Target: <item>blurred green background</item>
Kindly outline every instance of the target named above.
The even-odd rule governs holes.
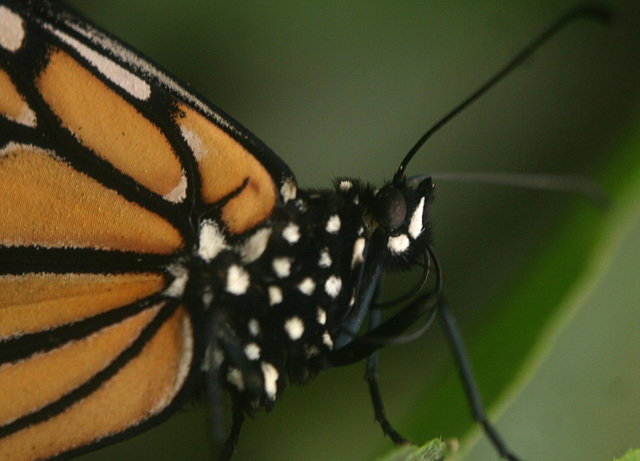
[[[587,333],[585,342],[571,346],[583,356],[562,358],[520,419],[497,423],[514,450],[525,459],[609,459],[640,443],[637,420],[640,416],[639,375],[627,372],[640,366],[640,339],[631,325],[639,324],[638,297],[632,295],[639,267],[625,267],[607,285],[625,298],[600,297],[592,330],[581,326],[574,301],[576,285],[585,293],[598,286],[597,272],[640,254],[636,245],[616,254],[613,235],[635,216],[627,186],[637,181],[640,156],[630,140],[640,125],[640,2],[620,0],[610,2],[615,22],[607,28],[585,21],[570,26],[503,82],[436,135],[413,162],[408,173],[457,172],[587,173],[602,182],[614,196],[614,207],[602,212],[572,195],[453,183],[439,183],[433,213],[436,247],[445,272],[447,296],[465,334],[486,403],[493,403],[519,372],[532,375],[534,368],[519,369],[529,357],[539,359],[552,331],[566,325]],[[146,54],[245,125],[284,159],[295,173],[301,187],[326,187],[336,175],[360,177],[377,183],[390,178],[403,155],[428,127],[485,81],[532,38],[576,2],[572,1],[387,1],[259,2],[76,0],[71,3],[88,17]],[[271,414],[260,413],[245,423],[236,460],[372,460],[392,448],[375,423],[360,365],[326,372],[303,388],[289,388]],[[419,443],[436,436],[461,437],[474,426],[438,324],[423,338],[409,345],[387,347],[381,354],[381,384],[389,416],[401,432]],[[86,461],[111,459],[166,460],[206,459],[210,452],[206,408],[193,404],[164,424],[140,436],[81,458]],[[623,349],[610,352],[605,366],[595,358],[617,338],[627,338]],[[492,450],[472,452],[472,460],[498,459]],[[608,326],[609,337],[600,337],[598,326],[615,319],[623,326]],[[393,276],[393,285],[403,289],[415,279]],[[551,390],[552,383],[565,383],[565,395]],[[618,369],[609,365],[613,357],[621,359]],[[578,413],[593,402],[595,409]],[[576,399],[577,408],[563,406]]]

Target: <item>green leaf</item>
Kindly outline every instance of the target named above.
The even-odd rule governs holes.
[[[640,461],[640,450],[636,449],[637,450],[631,450],[626,453],[621,457],[616,459],[615,461]]]
[[[434,439],[421,447],[411,446],[403,446],[395,450],[387,456],[380,459],[380,461],[444,461],[446,453],[448,452],[449,448],[445,442],[440,439]]]
[[[496,407],[505,408],[497,423],[514,451],[526,459],[612,459],[637,441],[637,418],[640,413],[640,391],[637,385],[640,379],[640,369],[638,333],[640,329],[640,285],[638,281],[640,267],[640,118],[634,130],[630,130],[631,135],[611,152],[612,165],[603,178],[612,194],[613,202],[603,227],[597,248],[591,253],[585,270],[566,293],[554,318],[540,337],[531,361],[520,379],[524,389],[505,394]],[[469,459],[489,459],[493,448],[480,436],[479,442],[468,454]],[[477,429],[471,438],[478,439]]]

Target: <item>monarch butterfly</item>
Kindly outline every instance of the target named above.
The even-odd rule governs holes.
[[[198,181],[197,175],[194,171],[194,164],[192,160],[191,168],[185,168],[187,173],[181,174],[180,169],[174,166],[172,169],[175,174],[173,180],[167,180],[170,184],[161,184],[161,182],[151,181],[147,178],[148,172],[143,170],[141,171],[128,165],[120,165],[116,166],[117,160],[110,149],[105,154],[107,159],[102,158],[105,156],[97,155],[101,158],[92,157],[91,161],[82,160],[82,155],[79,151],[86,153],[86,150],[93,151],[98,151],[95,142],[99,146],[104,146],[106,141],[101,139],[95,140],[83,137],[84,133],[98,130],[99,131],[103,128],[88,127],[88,120],[82,117],[82,113],[69,114],[58,112],[73,105],[73,102],[63,100],[55,102],[48,98],[62,87],[61,82],[66,80],[63,75],[58,78],[52,77],[46,77],[51,73],[45,72],[48,70],[54,73],[54,69],[63,70],[72,68],[74,60],[80,63],[80,68],[76,69],[71,69],[72,74],[83,80],[88,82],[99,81],[103,81],[109,86],[113,87],[114,83],[114,77],[111,71],[100,67],[97,63],[103,63],[102,58],[90,54],[92,50],[88,49],[89,56],[83,55],[86,50],[83,46],[82,43],[78,44],[78,38],[72,33],[64,29],[61,25],[56,23],[53,29],[48,29],[48,38],[47,43],[56,44],[58,48],[70,52],[72,56],[77,55],[70,61],[62,57],[64,52],[59,52],[49,50],[47,55],[40,56],[41,61],[34,63],[27,64],[15,62],[16,66],[21,69],[26,69],[20,66],[43,66],[43,69],[36,67],[31,71],[38,75],[39,79],[36,86],[39,93],[44,102],[40,101],[40,106],[47,106],[54,115],[62,121],[62,127],[70,131],[77,137],[79,142],[77,142],[68,139],[64,142],[73,144],[78,151],[74,153],[70,152],[62,156],[58,151],[54,151],[59,155],[53,156],[46,153],[50,157],[46,157],[44,152],[38,152],[46,159],[52,158],[56,161],[55,165],[60,166],[66,161],[70,162],[72,170],[85,173],[89,177],[99,180],[104,186],[113,190],[117,191],[118,195],[127,198],[132,201],[145,203],[145,207],[156,208],[157,214],[165,217],[170,207],[175,206],[180,206],[174,204],[186,203],[190,201],[197,203],[193,196],[189,196],[190,190],[188,185]],[[244,197],[246,192],[257,188],[258,193],[254,194],[256,198],[265,198],[269,203],[268,194],[262,194],[259,188],[260,184],[269,183],[269,177],[276,179],[283,200],[288,197],[293,200],[293,193],[291,189],[293,185],[290,181],[292,177],[286,168],[267,150],[256,140],[245,132],[242,128],[236,130],[230,129],[233,136],[241,138],[235,140],[248,149],[259,160],[267,174],[255,184],[250,181],[246,183],[242,181],[233,188],[225,190],[226,194],[216,198],[218,205],[211,210],[207,210],[211,215],[203,212],[199,215],[197,223],[192,223],[195,228],[200,230],[201,234],[199,248],[207,254],[198,254],[202,259],[208,262],[218,261],[216,251],[225,248],[230,243],[219,243],[224,239],[225,241],[232,238],[234,234],[238,234],[237,242],[243,244],[241,254],[246,258],[245,263],[254,263],[250,260],[257,254],[251,252],[255,250],[255,245],[259,246],[257,255],[259,260],[262,255],[259,250],[266,238],[265,234],[274,235],[272,230],[264,226],[260,227],[265,218],[269,216],[270,209],[268,205],[265,207],[267,211],[257,219],[256,223],[252,221],[248,222],[243,221],[245,214],[241,214],[238,223],[233,216],[238,216],[238,213],[246,210],[245,206],[231,206],[235,203],[237,203]],[[162,101],[155,101],[160,107],[153,107],[160,112],[148,113],[144,112],[150,107],[142,107],[146,105],[135,102],[143,108],[139,109],[150,120],[154,120],[154,123],[163,127],[164,133],[170,140],[172,145],[179,142],[184,147],[185,141],[191,150],[195,150],[193,143],[195,139],[184,133],[188,132],[192,133],[197,129],[196,124],[197,114],[192,111],[188,106],[180,106],[176,111],[176,107],[166,108],[166,100],[162,106]],[[155,260],[151,258],[145,261],[143,257],[136,257],[136,263],[140,264],[138,260],[142,260],[143,266],[147,271],[149,267],[162,268],[165,280],[152,279],[144,279],[144,283],[150,285],[149,291],[156,293],[158,292],[158,284],[164,283],[168,286],[164,286],[163,295],[155,298],[157,301],[162,297],[165,301],[171,297],[170,301],[187,295],[188,292],[184,286],[180,286],[191,280],[193,275],[191,271],[184,272],[185,266],[180,258],[172,258],[173,265],[169,265],[166,260],[161,259]],[[240,296],[245,294],[243,290],[246,290],[247,278],[242,270],[242,266],[229,264],[224,267],[223,281],[224,279],[226,284],[223,289],[218,287],[210,293],[199,293],[201,299],[206,299],[217,294],[218,296],[222,293],[226,296]],[[122,271],[122,267],[132,267],[133,259],[127,259],[127,254],[133,251],[131,247],[125,247],[128,252],[124,250],[121,262],[114,256],[114,252],[109,251],[107,256],[102,256],[107,253],[85,251],[87,254],[91,254],[92,257],[102,257],[103,259],[98,261],[100,264],[100,270],[94,269],[81,268],[87,272],[96,271],[100,272],[105,271],[117,274]],[[268,362],[261,363],[264,388],[267,394],[267,402],[272,394],[277,393],[279,388],[279,373],[277,378],[273,378],[277,375],[273,374],[278,371],[278,367]],[[141,82],[130,76],[126,76],[125,81],[129,83],[134,82],[133,86],[125,88],[125,86],[116,84],[115,92],[128,102],[131,98],[147,101],[142,93],[137,92],[140,86],[144,87],[144,81]],[[294,317],[283,322],[285,333],[289,336],[291,340],[294,340],[293,336],[304,333],[309,326],[307,322],[303,322],[304,326]],[[222,365],[227,368],[227,381],[238,389],[244,385],[241,379],[242,375],[230,369],[229,364]],[[36,16],[35,13],[19,13],[23,10],[18,6],[6,1],[5,5],[10,8],[13,8],[12,12],[18,14],[19,18],[25,20],[39,17],[46,18],[46,12],[41,12],[42,16]],[[297,243],[298,235],[295,230],[295,226],[290,227],[288,226],[281,229],[283,239],[290,244]],[[6,259],[12,263],[12,270],[20,270],[20,268],[18,260],[22,261],[27,253],[20,254],[19,252],[12,254],[11,251],[5,251]],[[328,289],[325,285],[325,294],[330,297],[337,291],[340,295],[340,291],[346,283],[342,280],[332,279]],[[75,249],[77,246],[75,239],[77,237],[72,228],[63,226],[64,238],[70,238],[64,245]],[[305,285],[295,286],[303,295],[308,295],[307,291],[311,290],[311,286],[308,282],[308,278],[304,278],[299,281]],[[268,295],[269,302],[279,298],[278,292],[277,288],[284,289],[274,282],[273,286],[277,289],[266,293],[262,293],[263,297]],[[135,306],[135,309],[145,310],[151,308],[150,301],[145,302],[140,301],[127,304],[129,306]],[[330,234],[329,229],[334,229],[339,226],[338,222],[342,223],[343,219],[335,220],[331,215],[326,222],[327,230]],[[281,263],[273,267],[276,278],[286,270],[287,263],[291,264],[291,261],[284,261],[284,267]],[[163,82],[169,87],[169,93],[176,92],[180,98],[190,99],[189,95],[180,92],[168,82]],[[18,51],[11,48],[15,46],[9,37],[5,48],[17,56],[21,54]],[[9,151],[11,155],[6,155],[7,158],[16,157],[20,157],[20,155],[25,155],[22,150],[17,152],[13,146]],[[249,334],[256,331],[257,327],[249,318],[246,322],[246,325],[249,330]],[[175,245],[175,235],[171,236],[171,230],[165,227],[163,234],[168,240],[173,240]],[[264,350],[257,351],[255,346],[246,351],[246,353],[253,357],[261,352],[266,354]],[[87,76],[80,77],[82,65],[91,71],[93,77]],[[70,262],[66,269],[56,263],[56,268],[61,267],[66,271],[78,271],[77,267]],[[323,344],[328,347],[333,342],[333,338],[330,334],[328,339],[325,339],[324,332],[322,332]],[[60,341],[64,342],[64,340],[70,338],[72,328],[66,332],[62,332]],[[84,279],[79,279],[74,281],[86,288],[92,286]],[[115,42],[107,42],[107,50],[103,50],[102,52],[114,50]],[[18,93],[25,91],[25,95],[29,94],[29,98],[34,97],[26,90],[22,90],[21,84],[15,83],[18,88]],[[22,125],[29,127],[32,120],[31,118],[22,119]],[[96,241],[85,244],[91,248],[98,247],[104,251]],[[227,353],[234,352],[233,341],[229,344],[226,344],[227,349]],[[169,116],[161,113],[164,111],[171,115],[170,123],[166,120],[162,121],[162,116]],[[171,126],[172,122],[174,130],[180,124],[179,131],[174,131],[171,135],[171,130],[164,127],[168,125]],[[62,349],[62,344],[54,344],[50,349],[57,351]],[[121,319],[117,319],[117,321],[112,320],[111,324],[119,326],[125,322]],[[424,191],[421,199],[417,200],[418,206],[425,206],[420,204],[424,198],[426,204],[426,191]],[[159,247],[155,247],[142,251],[144,252],[153,253],[157,252]],[[122,132],[128,134],[125,130],[126,126],[118,126],[118,130],[112,130],[118,132]],[[130,62],[120,62],[121,67],[127,68],[132,65]],[[4,13],[9,22],[16,20],[9,13]],[[74,23],[81,30],[89,30],[80,23]],[[40,246],[51,246],[55,248],[56,245],[50,242],[46,242]],[[78,212],[83,219],[81,220],[86,221],[86,214],[80,210]],[[416,238],[421,235],[424,229],[415,230]],[[28,282],[31,287],[34,282],[32,279],[24,279],[20,281]],[[145,219],[141,213],[138,218],[144,226]],[[18,344],[14,338],[10,336],[11,346]],[[54,86],[47,90],[43,88],[49,82]],[[132,182],[126,177],[133,178],[139,185],[132,185]],[[93,94],[86,95],[89,102],[93,101]],[[206,352],[201,348],[196,348],[194,352],[201,353]],[[322,312],[317,311],[318,319],[324,318]],[[125,59],[122,54],[117,57],[115,57],[116,61]],[[117,171],[109,170],[109,162],[113,165]],[[68,253],[75,255],[83,253],[74,250]],[[156,230],[160,224],[154,220],[153,226]],[[137,68],[134,70],[142,72],[145,70],[152,71],[148,68],[144,69]],[[59,253],[51,252],[51,254],[60,255],[65,255],[64,250]],[[79,173],[69,173],[73,178],[77,178]],[[251,171],[253,176],[258,177],[261,173]],[[103,176],[106,169],[110,172],[109,177]],[[237,325],[231,331],[231,333],[237,332],[239,327]],[[205,249],[213,249],[213,254],[206,253]],[[308,371],[303,369],[297,371],[304,375]],[[183,350],[188,351],[189,345],[183,345]],[[98,266],[92,266],[96,262],[92,261],[88,265],[92,268]],[[41,111],[34,111],[34,116],[40,115]],[[165,171],[168,169],[166,164],[160,167]],[[26,267],[33,273],[33,269],[27,263]],[[82,337],[86,337],[89,335],[85,329]],[[181,232],[187,233],[190,229],[180,229]],[[83,190],[89,186],[83,183],[81,189]],[[175,218],[171,218],[171,225],[179,226],[173,222]],[[209,274],[213,279],[220,274]],[[262,171],[260,165],[256,165],[257,171]],[[224,119],[233,125],[229,118],[225,116]],[[25,139],[31,139],[28,134],[24,133]],[[7,245],[10,247],[21,246],[16,244],[14,239],[14,245]],[[191,104],[198,105],[197,101],[191,100]],[[145,132],[144,136],[152,137],[154,136]],[[324,280],[325,284],[330,280],[329,276]],[[61,136],[68,135],[63,129]],[[409,214],[413,217],[416,216],[415,211]],[[121,209],[125,210],[127,207],[121,204]],[[16,29],[13,24],[9,24],[10,28]],[[142,290],[143,283],[137,285]],[[321,258],[324,253],[320,252],[318,256]],[[107,58],[107,66],[110,66],[108,56]],[[408,229],[409,235],[412,236],[411,229]],[[202,239],[214,239],[203,242]],[[142,249],[138,245],[133,249]],[[396,251],[404,247],[395,247]],[[39,258],[41,254],[36,252],[36,256]],[[310,351],[305,351],[308,355],[312,355]],[[75,326],[72,331],[79,331]],[[197,163],[202,160],[196,157]],[[6,67],[12,71],[11,65]],[[33,115],[27,111],[28,117]],[[236,360],[242,362],[241,358],[236,358]],[[205,288],[206,284],[198,285]],[[286,324],[290,319],[293,323]],[[54,17],[59,14],[54,11]],[[21,197],[14,197],[17,201]],[[106,250],[113,250],[107,246]],[[12,350],[19,349],[12,346]],[[24,36],[28,39],[29,33]],[[32,57],[31,55],[25,53],[26,56]],[[170,155],[164,158],[171,159]],[[159,195],[164,202],[158,199]],[[11,283],[20,283],[12,280]],[[261,301],[264,303],[267,298],[265,298]],[[42,112],[47,113],[43,107]],[[109,122],[114,122],[110,117]],[[110,217],[109,213],[107,209],[107,216]],[[418,222],[416,217],[413,222]],[[130,219],[125,222],[130,224]],[[114,101],[120,101],[117,97]],[[180,162],[185,161],[181,157]],[[20,188],[17,192],[23,192]],[[92,234],[96,238],[100,236]],[[54,167],[48,166],[49,170]],[[50,282],[44,281],[45,285]],[[56,108],[51,110],[55,104]],[[264,209],[258,207],[259,211]],[[253,344],[249,342],[246,346]],[[245,372],[250,370],[239,370]],[[160,83],[154,80],[155,84]],[[74,118],[79,115],[81,118]],[[136,269],[136,273],[140,270],[141,269]],[[184,367],[177,368],[184,370]],[[41,48],[40,53],[44,53]],[[134,64],[139,61],[134,60]],[[31,101],[27,97],[27,102]],[[154,105],[150,101],[149,105]],[[206,108],[201,110],[206,112]],[[152,126],[150,131],[154,131]],[[202,137],[202,133],[197,133]],[[62,157],[62,160],[58,158],[58,156]],[[203,170],[199,170],[201,175]],[[246,174],[246,170],[243,170],[244,174]],[[349,187],[347,183],[344,187]],[[202,194],[206,194],[203,189]],[[140,193],[143,198],[139,198]],[[231,232],[231,236],[226,233]],[[140,243],[136,241],[136,246]],[[146,338],[141,344],[146,342]],[[300,380],[305,380],[303,376]],[[56,39],[52,38],[55,34]],[[208,183],[204,182],[205,187]],[[277,262],[274,258],[273,263]],[[149,161],[147,165],[152,164]],[[230,167],[231,172],[234,169]],[[250,200],[251,203],[256,200]],[[61,240],[55,240],[57,243]],[[125,264],[120,267],[119,264]],[[137,280],[139,283],[143,280]],[[15,292],[19,291],[14,288]],[[317,323],[323,324],[322,321]],[[188,337],[189,333],[184,336]],[[210,353],[214,354],[215,350]],[[31,29],[27,28],[27,32]],[[105,73],[107,76],[105,81]],[[169,109],[173,109],[172,113]],[[16,117],[14,116],[14,124]],[[88,155],[92,155],[89,151]],[[135,201],[132,197],[136,197]],[[46,258],[42,259],[46,262]],[[27,68],[32,70],[32,67]],[[150,99],[150,96],[145,97]],[[21,232],[24,229],[20,228]],[[182,226],[187,225],[183,223]],[[31,245],[33,247],[33,240]],[[97,86],[101,88],[99,84]],[[107,220],[105,219],[105,225]],[[327,261],[325,257],[324,261]],[[60,237],[55,238],[60,239]]]

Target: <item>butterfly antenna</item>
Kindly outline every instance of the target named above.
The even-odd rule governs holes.
[[[469,183],[509,186],[521,188],[528,188],[543,191],[560,191],[578,194],[589,200],[598,207],[605,209],[610,205],[610,199],[602,187],[590,178],[581,175],[551,174],[533,174],[487,173],[473,172],[475,173],[432,173],[413,176],[405,180],[409,186],[416,185],[428,178],[438,181],[451,181]]]
[[[473,93],[454,108],[429,129],[422,136],[405,156],[394,176],[393,183],[398,184],[403,182],[407,165],[430,137],[457,115],[483,95],[526,60],[539,48],[553,36],[567,25],[577,19],[584,18],[590,18],[603,23],[610,23],[611,13],[603,7],[594,5],[584,5],[568,12],[545,30],[527,46],[523,49],[500,70]]]

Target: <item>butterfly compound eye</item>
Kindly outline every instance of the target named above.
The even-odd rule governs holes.
[[[402,192],[394,187],[381,191],[376,201],[374,211],[376,220],[381,226],[387,230],[393,230],[401,226],[405,221],[407,213],[407,206],[405,198]]]

